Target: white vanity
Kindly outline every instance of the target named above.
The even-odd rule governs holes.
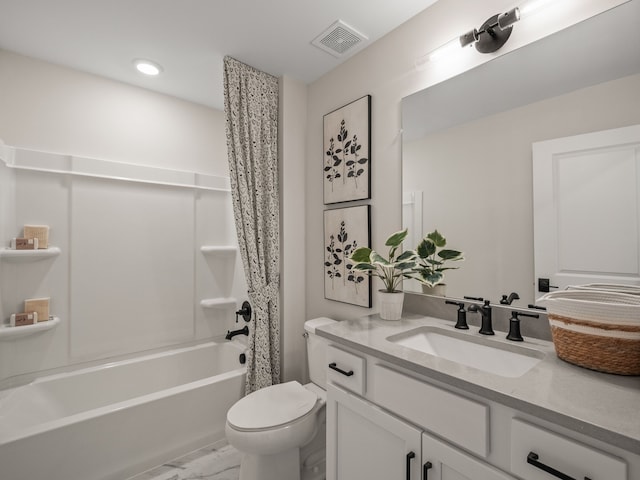
[[[333,342],[327,357],[329,382],[327,404],[327,480],[375,479],[450,480],[499,480],[514,479],[537,480],[640,480],[640,377],[624,377],[599,373],[568,364],[558,359],[550,342],[534,339],[516,343],[505,340],[503,331],[492,337],[480,336],[474,326],[468,331],[456,331],[451,322],[408,313],[400,322],[382,321],[376,315],[323,327],[317,333]],[[516,364],[519,360],[513,355],[529,356],[532,361],[513,370],[499,368],[500,359]],[[430,349],[439,335],[452,339],[442,353]],[[494,350],[497,364],[481,358],[480,348]],[[447,350],[471,350],[471,357],[446,355]],[[479,359],[478,368],[471,367],[474,356]]]

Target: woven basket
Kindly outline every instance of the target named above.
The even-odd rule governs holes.
[[[547,307],[553,341],[558,357],[568,362],[587,368],[603,372],[624,375],[640,375],[640,295],[590,288],[568,290],[549,293],[540,298],[540,302]]]

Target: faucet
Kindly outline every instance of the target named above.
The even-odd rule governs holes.
[[[518,294],[519,293],[513,292],[507,297],[507,295],[502,295],[502,299],[500,300],[500,304],[507,305],[511,305],[514,300],[519,300],[520,298]]]
[[[231,340],[234,336],[241,335],[249,335],[249,329],[247,325],[245,325],[244,328],[236,330],[230,331],[228,331],[225,337],[226,340]]]
[[[468,311],[475,312],[479,312],[481,316],[481,327],[478,333],[485,335],[493,335],[495,334],[492,328],[492,310],[489,300],[484,300],[484,303],[481,307],[476,304],[472,304],[468,307]]]

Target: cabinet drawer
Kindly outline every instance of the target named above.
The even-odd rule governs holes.
[[[372,383],[369,387],[372,399],[375,403],[392,411],[420,426],[478,455],[486,457],[489,451],[489,407],[485,405],[450,392],[400,373],[380,365],[374,365],[372,369]]]
[[[548,480],[552,478],[572,478],[578,480],[588,479],[627,480],[627,466],[625,461],[575,441],[518,419],[513,419],[511,425],[511,452],[510,457],[511,471],[517,475],[528,480]]]
[[[330,344],[327,351],[327,378],[329,382],[343,387],[360,395],[364,395],[365,391],[365,377],[366,373],[365,368],[366,362],[364,358],[349,352],[340,349]]]

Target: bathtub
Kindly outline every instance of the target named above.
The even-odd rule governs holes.
[[[0,480],[63,480],[124,479],[204,445],[223,439],[227,409],[244,394],[245,369],[238,358],[245,348],[241,343],[233,342],[212,342],[39,378],[28,384],[0,391]]]

